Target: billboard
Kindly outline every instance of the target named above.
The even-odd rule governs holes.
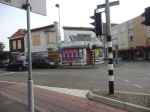
[[[31,5],[32,9],[31,11],[34,13],[41,14],[42,15],[46,15],[46,0],[29,0],[31,1]],[[25,5],[27,0],[0,0],[0,4],[1,3],[11,6],[18,8],[23,9],[23,5]]]

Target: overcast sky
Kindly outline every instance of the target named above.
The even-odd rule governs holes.
[[[43,16],[35,14],[31,14],[31,27],[33,28],[46,25],[52,24],[53,22],[58,20],[58,11],[56,7],[55,6],[56,2],[60,4],[61,16],[61,25],[64,26],[78,26],[85,27],[89,26],[92,21],[89,17],[93,15],[94,11],[94,8],[96,8],[96,5],[101,4],[105,2],[105,0],[47,0],[47,16]],[[26,28],[26,15],[25,11],[21,10],[1,4],[0,5],[0,41],[4,42],[5,43],[7,47],[6,47],[8,50],[8,37],[12,35],[17,29],[22,28]],[[121,23],[133,18],[139,15],[143,12],[146,7],[150,6],[150,0],[120,0],[120,5],[111,8],[111,22],[114,23]],[[104,22],[105,21],[104,19],[106,18],[103,18]],[[109,1],[113,1],[115,0],[111,0]]]

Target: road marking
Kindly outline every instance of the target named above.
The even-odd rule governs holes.
[[[123,80],[126,82],[131,82],[128,80]]]
[[[133,84],[133,86],[134,86],[141,89],[142,87],[143,89],[143,87],[137,84]]]
[[[150,77],[144,77],[145,80],[150,80]]]
[[[47,90],[59,92],[65,94],[79,97],[84,98],[88,98],[86,96],[89,91],[90,90],[85,90],[75,89],[65,88],[53,87],[43,86],[37,85],[35,86],[43,89],[47,89]]]
[[[47,73],[41,72],[34,72],[33,70],[33,73],[40,75],[49,75],[49,73],[45,72]]]
[[[43,89],[47,89],[48,90],[57,92],[69,95],[76,96],[82,98],[88,98],[86,96],[89,91],[90,90],[86,90],[74,89],[67,88],[53,87],[43,86],[37,85],[33,85],[36,87]],[[17,83],[19,82],[14,82],[4,81],[0,81],[0,83],[16,84],[24,84],[22,85],[26,84],[22,82]]]
[[[1,75],[0,76],[9,75],[16,73],[17,72],[7,72],[5,73],[1,73]]]

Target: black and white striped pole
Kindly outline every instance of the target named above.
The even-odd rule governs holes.
[[[114,75],[114,71],[113,58],[113,54],[112,43],[111,30],[110,15],[110,5],[109,0],[106,0],[106,8],[105,9],[106,13],[105,11],[106,15],[106,32],[107,42],[108,46],[107,44],[108,48],[108,69],[109,81],[108,85],[109,91],[110,96],[112,94],[114,94],[114,78],[115,80]]]

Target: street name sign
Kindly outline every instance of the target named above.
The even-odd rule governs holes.
[[[46,15],[46,0],[30,0],[31,2],[31,10],[34,14],[35,13],[43,15]],[[0,0],[0,4],[1,3],[11,6],[18,8],[23,9],[23,5],[25,5],[27,0]]]
[[[109,3],[110,6],[114,6],[119,5],[120,2],[118,1],[114,1]],[[97,6],[98,9],[103,8],[107,7],[106,6],[106,4],[102,4]]]

